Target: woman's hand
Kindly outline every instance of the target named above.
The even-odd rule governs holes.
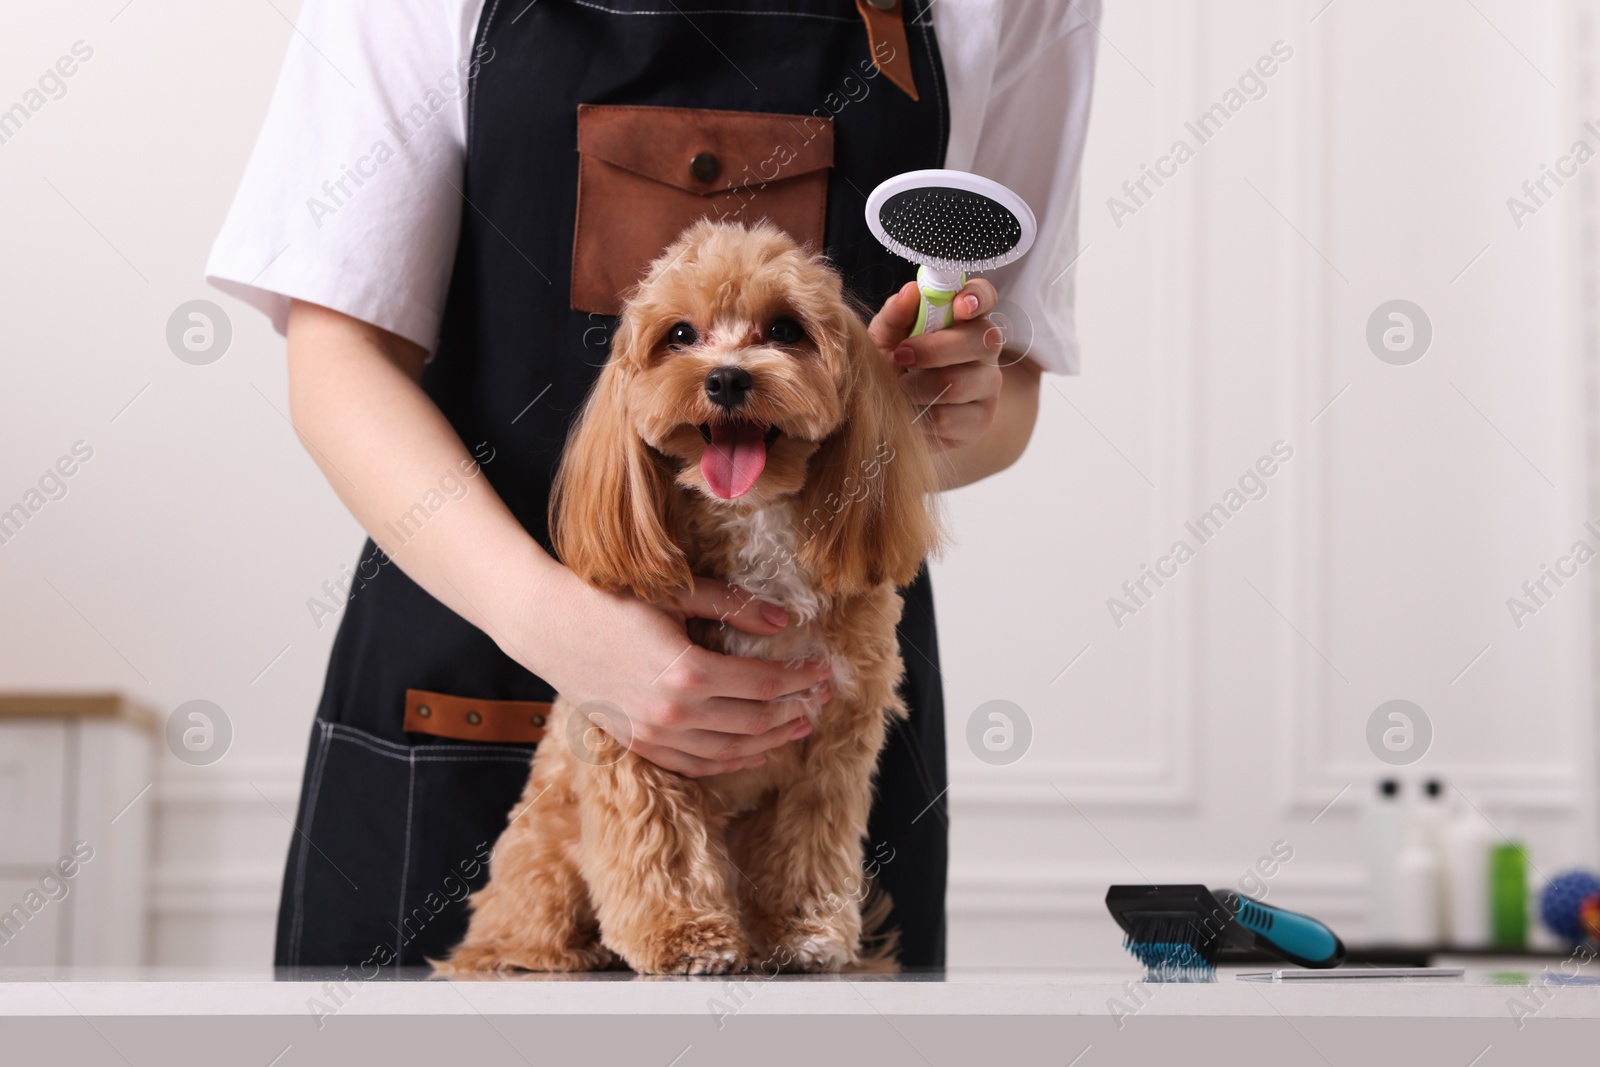
[[[687,618],[715,619],[750,634],[771,635],[789,624],[784,611],[726,583],[701,578],[667,605],[650,605],[630,595],[606,593],[592,588],[558,564],[539,585],[524,617],[535,621],[508,651],[577,705],[600,699],[622,709],[629,719],[624,730],[601,715],[591,720],[651,763],[694,778],[761,766],[766,752],[810,734],[808,714],[831,699],[830,668],[817,661],[787,664],[723,655],[690,643],[684,630]]]
[[[982,278],[969,280],[953,301],[955,324],[931,334],[909,337],[921,301],[916,282],[909,282],[887,300],[868,328],[884,357],[907,369],[901,384],[937,457],[942,490],[973,483],[1007,468],[1023,454],[1037,418],[1041,368],[1023,352],[1005,349],[1005,329],[989,316],[998,303],[994,286]]]
[[[998,303],[997,291],[987,279],[971,279],[954,298],[954,325],[930,334],[909,337],[921,304],[917,283],[909,282],[885,302],[868,329],[884,356],[907,370],[901,382],[908,398],[915,405],[931,445],[940,450],[959,448],[983,438],[994,421],[1003,381],[999,357],[1005,341],[1003,330],[987,317]]]

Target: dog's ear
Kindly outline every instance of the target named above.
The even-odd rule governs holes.
[[[550,526],[556,554],[566,566],[590,584],[613,590],[630,590],[647,601],[660,599],[676,588],[688,584],[691,578],[685,554],[669,535],[674,482],[661,457],[639,437],[628,416],[625,391],[625,372],[615,357],[606,364],[569,439],[551,492]]]
[[[911,406],[899,388],[896,371],[873,342],[865,325],[847,305],[839,304],[834,328],[816,331],[825,356],[837,358],[846,370],[844,421],[811,458],[800,499],[800,557],[822,590],[838,595],[863,592],[889,581],[902,586],[913,579],[926,556],[938,547],[939,531],[935,509],[936,476],[931,452]]]

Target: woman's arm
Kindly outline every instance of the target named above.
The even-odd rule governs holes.
[[[658,605],[595,590],[549,556],[512,515],[444,416],[419,385],[426,353],[414,343],[326,308],[296,301],[288,323],[290,401],[294,427],[339,496],[395,563],[424,589],[493,638],[501,649],[577,703],[600,698],[621,707],[631,718],[634,751],[659,765],[694,776],[758,765],[762,753],[810,731],[804,702],[790,697],[827,678],[826,667],[812,662],[798,667],[721,655],[690,644],[683,629],[686,617],[719,618],[749,633],[774,634],[788,623],[781,610],[715,581],[698,582],[670,604]],[[391,545],[383,527],[411,509],[449,473],[468,484],[468,492],[433,514],[425,528],[402,546]]]
[[[288,329],[290,415],[302,441],[349,510],[401,569],[437,599],[503,644],[513,640],[506,629],[531,591],[559,581],[554,562],[526,532],[484,480],[466,475],[477,470],[474,459],[435,404],[419,388],[426,351],[393,334],[320,306],[296,301],[291,310]],[[468,483],[468,493],[447,505],[406,545],[396,546],[383,525],[403,515],[448,474]],[[477,547],[471,552],[453,550],[465,538]],[[510,574],[523,574],[524,582],[503,581]]]

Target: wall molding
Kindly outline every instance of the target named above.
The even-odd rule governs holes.
[[[304,763],[302,758],[230,761],[225,757],[217,763],[206,767],[190,767],[169,759],[161,764],[153,791],[155,803],[161,810],[212,806],[263,805],[263,798],[292,817],[298,799]]]
[[[1002,866],[971,862],[951,866],[946,907],[953,918],[1038,916],[1053,919],[1079,919],[1103,916],[1106,887],[1129,882],[1126,867]],[[270,917],[276,914],[282,873],[278,867],[239,864],[225,867],[172,868],[159,873],[152,888],[153,911],[157,920],[190,917]],[[1365,874],[1357,867],[1310,871],[1300,876],[1290,867],[1270,883],[1268,899],[1278,903],[1291,898],[1295,906],[1319,914],[1351,918],[1364,917]],[[1182,880],[1198,880],[1218,888],[1235,885],[1243,869],[1184,870]]]
[[[1026,757],[1019,763],[1003,767],[974,766],[964,763],[950,767],[950,802],[953,807],[981,810],[1024,808],[1054,813],[1070,810],[1069,803],[1097,807],[1192,808],[1195,801],[1192,775],[1183,773],[1166,760],[1159,763],[1109,762],[1094,764],[1064,761],[1029,761]]]
[[[970,869],[952,866],[946,907],[952,917],[1018,918],[1030,916],[1061,920],[1106,917],[1104,898],[1109,885],[1129,883],[1127,868],[1083,868],[973,865]],[[1316,914],[1355,919],[1365,916],[1365,878],[1360,868],[1315,869],[1301,876],[1290,867],[1269,883],[1267,900]],[[1224,888],[1235,884],[1243,871],[1218,869],[1184,871],[1180,880]]]
[[[1476,765],[1393,768],[1393,774],[1374,772],[1370,765],[1344,763],[1320,767],[1297,781],[1287,795],[1288,812],[1297,816],[1321,812],[1346,785],[1348,789],[1328,811],[1328,816],[1348,817],[1362,809],[1365,793],[1384,777],[1398,778],[1408,786],[1432,778],[1459,789],[1463,796],[1492,820],[1496,813],[1509,811],[1554,813],[1571,816],[1583,809],[1584,782],[1581,773],[1572,766],[1531,765],[1519,766]]]
[[[275,916],[278,908],[283,872],[282,866],[241,865],[228,866],[198,865],[180,867],[170,866],[158,868],[153,877],[151,887],[151,913],[156,920],[198,916]]]
[[[216,844],[191,847],[190,841],[207,842],[240,837],[259,825],[287,837],[297,809],[303,762],[299,757],[258,760],[224,760],[208,767],[190,767],[170,758],[161,764],[152,794],[159,831],[150,879],[150,918],[156,922],[190,918],[226,919],[271,917],[276,914],[282,875],[282,849],[272,863],[215,859]]]

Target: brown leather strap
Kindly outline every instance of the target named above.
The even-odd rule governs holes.
[[[543,737],[552,706],[548,702],[475,700],[422,690],[407,689],[404,731],[460,740],[506,743],[538,743]]]
[[[856,0],[856,5],[866,25],[872,57],[876,67],[913,100],[919,99],[912,70],[902,12],[903,0],[894,0],[892,6],[880,8],[869,0]]]

